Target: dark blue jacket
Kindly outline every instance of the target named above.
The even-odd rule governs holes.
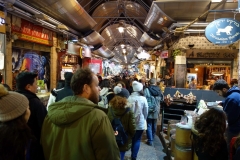
[[[228,130],[233,133],[239,133],[240,131],[240,91],[238,87],[236,86],[234,86],[228,90],[226,99],[225,100],[223,104],[223,108],[226,114],[227,114],[228,126]]]
[[[58,91],[56,91],[57,94],[55,102],[57,102],[68,96],[72,96],[73,94],[73,92],[70,86],[70,84],[65,83],[65,84],[64,88]]]

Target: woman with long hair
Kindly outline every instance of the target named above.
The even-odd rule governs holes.
[[[30,129],[27,124],[30,115],[29,104],[28,99],[23,95],[16,92],[7,91],[4,87],[4,86],[0,84],[0,159],[3,160],[28,160],[28,152],[30,145],[31,140],[32,138]]]
[[[131,143],[133,135],[134,137],[135,131],[135,121],[133,113],[128,107],[127,103],[127,99],[129,96],[129,91],[124,88],[118,87],[120,86],[115,86],[114,89],[115,96],[111,100],[109,103],[110,108],[109,106],[108,116],[111,123],[115,116],[116,117],[120,118],[122,125],[128,136],[128,138],[127,142],[123,145],[119,146],[121,160],[124,160],[125,152],[129,150],[131,147]],[[126,110],[128,109],[129,111]]]
[[[204,113],[197,119],[193,128],[192,127],[193,137],[193,142],[195,151],[198,157],[198,160],[227,160],[228,158],[228,152],[226,140],[224,136],[224,135],[226,128],[226,115],[223,110],[217,107],[213,107]]]

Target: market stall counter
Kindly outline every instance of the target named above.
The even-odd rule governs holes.
[[[164,94],[165,100],[161,105],[162,120],[161,118],[162,131],[160,133],[160,138],[169,158],[174,156],[176,160],[181,159],[191,160],[194,156],[196,157],[191,145],[191,140],[189,134],[191,134],[191,127],[193,123],[194,125],[193,116],[187,116],[193,114],[195,109],[204,104],[206,106],[207,102],[212,102],[221,101],[225,98],[219,96],[216,92],[209,90],[200,90],[180,88],[165,88]],[[182,127],[181,123],[185,120],[189,123],[190,128]],[[175,125],[179,123],[181,125]]]
[[[164,91],[164,97],[168,96],[172,97],[172,101],[170,102],[168,106],[166,103],[162,103],[161,107],[162,119],[162,128],[168,124],[168,120],[180,120],[182,115],[184,115],[184,111],[187,110],[194,111],[196,108],[200,100],[204,100],[205,102],[209,102],[222,101],[224,98],[220,96],[215,92],[211,90],[199,90],[195,89],[177,88],[170,88],[166,87]],[[188,96],[190,95],[194,97],[190,100]]]

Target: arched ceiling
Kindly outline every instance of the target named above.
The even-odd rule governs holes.
[[[123,63],[126,62],[122,52],[121,43],[125,43],[127,52],[127,63],[135,62],[135,56],[138,52],[138,48],[142,47],[147,50],[151,50],[157,46],[164,46],[162,45],[158,45],[166,41],[179,38],[173,34],[175,29],[175,28],[185,26],[198,17],[202,16],[196,21],[201,22],[190,26],[188,32],[199,33],[203,33],[203,32],[207,24],[215,19],[222,18],[235,18],[240,21],[240,13],[236,14],[238,3],[233,0],[222,0],[225,2],[217,8],[218,11],[211,11],[207,14],[203,16],[200,15],[216,6],[220,2],[213,2],[210,0],[155,0],[157,1],[149,0],[77,0],[14,0],[5,0],[11,2],[15,6],[31,14],[33,14],[39,11],[71,28],[69,32],[77,34],[82,41],[97,40],[91,44],[102,43],[97,45],[98,47],[102,45],[105,47],[97,50],[101,50],[105,54],[111,53],[108,58],[114,55],[116,62],[119,58]],[[125,20],[125,28],[124,33],[120,33],[117,29],[119,21]],[[37,11],[34,11],[25,6],[27,5],[35,9]],[[48,20],[49,24],[53,22]],[[26,5],[22,5],[23,2]]]

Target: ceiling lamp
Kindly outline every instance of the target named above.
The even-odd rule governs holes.
[[[123,33],[125,28],[125,21],[124,20],[120,20],[119,23],[118,27],[117,28],[120,33]]]
[[[225,73],[221,72],[212,72],[211,74],[215,76],[221,76]]]
[[[122,49],[126,46],[124,45],[126,44],[122,43],[120,45]]]
[[[149,59],[150,58],[150,54],[144,50],[142,52],[137,55],[138,59]]]

